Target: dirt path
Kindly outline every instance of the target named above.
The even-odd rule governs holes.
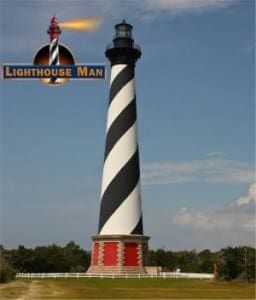
[[[62,299],[63,291],[57,286],[52,283],[43,280],[39,280],[25,281],[18,280],[13,282],[6,284],[0,286],[0,299],[3,300],[7,299],[18,300],[25,300],[50,299]]]
[[[29,283],[29,285],[28,289],[25,294],[20,297],[14,300],[23,300],[36,299],[40,298],[40,294],[42,293],[42,283],[41,285],[40,281],[34,280],[33,281]]]
[[[18,299],[19,296],[27,292],[28,288],[29,288],[27,284],[25,282],[19,281],[11,281],[13,282],[2,284],[0,286],[0,299]]]

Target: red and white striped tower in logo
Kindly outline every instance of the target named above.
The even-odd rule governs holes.
[[[111,274],[131,273],[142,274],[146,272],[144,267],[146,263],[149,237],[143,235],[142,207],[141,202],[139,157],[138,147],[136,102],[134,70],[136,61],[141,55],[141,51],[139,46],[135,45],[132,36],[132,26],[124,21],[115,26],[116,33],[112,44],[107,47],[105,54],[111,63],[111,70],[109,102],[107,121],[105,153],[103,170],[99,224],[98,235],[92,237],[93,241],[91,265],[88,271],[90,273],[113,273]]]

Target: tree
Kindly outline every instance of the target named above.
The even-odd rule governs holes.
[[[255,280],[255,249],[250,247],[237,247],[233,248],[229,247],[224,249],[221,249],[218,255],[219,277],[223,280],[233,280],[237,279],[239,280],[250,281]]]
[[[255,281],[256,277],[255,270],[255,264],[256,262],[255,257],[256,251],[252,247],[248,247],[244,246],[246,247],[241,247],[241,257],[242,255],[241,264],[242,273],[240,275],[240,279],[242,279],[248,282],[249,281]]]
[[[177,260],[179,269],[180,269],[184,272],[198,272],[199,270],[199,259],[197,254],[195,250],[191,250],[193,251],[181,251],[177,252]]]
[[[200,267],[199,265],[199,272],[204,273],[212,273],[213,271],[213,266],[216,260],[216,255],[209,250],[210,249],[206,249],[198,253]]]
[[[154,266],[161,266],[165,269],[163,270],[170,270],[170,269],[173,264],[173,260],[172,262],[173,256],[171,251],[166,251],[163,249],[159,249],[155,251],[151,250],[149,252],[149,265]]]
[[[6,255],[8,258],[8,260],[12,266],[16,269],[21,272],[29,272],[30,270],[29,265],[30,259],[32,255],[33,251],[32,249],[26,249],[23,245],[19,245],[18,248],[18,249],[11,250],[6,253]]]
[[[0,283],[5,283],[14,279],[16,274],[16,270],[11,266],[5,257],[5,250],[1,244],[0,246]]]
[[[91,258],[90,259],[90,254],[79,247],[81,246],[76,245],[74,241],[70,241],[63,249],[64,256],[67,261],[69,265],[69,271],[74,272],[85,272],[88,268],[90,266],[90,262]]]

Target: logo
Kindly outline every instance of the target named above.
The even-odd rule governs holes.
[[[47,33],[49,34],[50,40],[49,44],[42,45],[36,52],[33,59],[33,64],[3,64],[2,68],[3,79],[36,79],[49,86],[59,86],[64,84],[70,79],[90,80],[101,79],[106,79],[106,68],[105,64],[76,64],[74,56],[71,50],[66,45],[59,43],[59,37],[61,33],[61,30],[55,15],[51,18]],[[98,21],[96,18],[89,18],[87,19],[77,20],[73,22],[63,22],[63,27],[71,29],[73,28],[79,30],[91,30],[97,25]]]

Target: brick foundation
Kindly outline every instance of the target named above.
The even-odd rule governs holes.
[[[141,235],[100,235],[98,236],[93,236],[92,239],[93,240],[92,249],[91,265],[87,272],[91,274],[146,274],[145,266],[147,262],[148,244],[149,237]]]

